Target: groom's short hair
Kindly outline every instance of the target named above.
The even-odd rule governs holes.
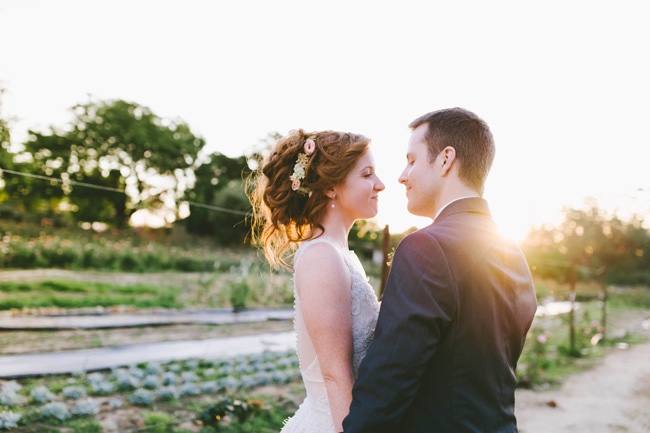
[[[456,150],[456,158],[460,163],[459,178],[482,196],[486,179],[494,159],[495,147],[493,136],[486,122],[472,112],[462,108],[456,107],[431,112],[423,115],[412,121],[409,125],[412,131],[424,123],[428,124],[428,129],[425,135],[430,162],[434,161],[437,156],[445,147],[450,146]]]

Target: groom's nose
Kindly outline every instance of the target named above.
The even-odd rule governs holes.
[[[398,178],[398,182],[405,185],[407,181],[407,177],[405,174],[406,170],[404,170],[400,175]]]

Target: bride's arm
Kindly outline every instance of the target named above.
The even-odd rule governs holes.
[[[347,415],[351,401],[351,392],[353,384],[352,362],[353,346],[351,324],[351,276],[348,268],[339,253],[330,244],[322,243],[313,245],[303,254],[295,271],[296,285],[307,331],[315,349],[327,390],[335,431],[342,431],[342,420]]]

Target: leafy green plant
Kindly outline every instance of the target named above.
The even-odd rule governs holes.
[[[7,406],[11,407],[20,403],[23,398],[17,393],[23,387],[14,381],[4,383],[0,389],[0,405]]]
[[[230,282],[230,301],[232,305],[233,309],[238,310],[246,308],[249,291],[249,286],[247,280],[241,277],[239,277]]]
[[[31,390],[30,395],[35,402],[40,403],[46,403],[52,401],[56,396],[45,386],[41,385],[41,386],[36,387]]]
[[[262,401],[251,399],[240,399],[231,395],[227,395],[206,407],[196,418],[206,426],[211,426],[217,428],[226,420],[235,420],[240,423],[243,423],[251,417],[265,408]]]
[[[155,411],[153,412],[146,412],[143,417],[147,432],[154,433],[174,433],[174,427],[177,423],[173,416],[167,413],[159,411]]]
[[[535,385],[543,382],[546,371],[551,367],[552,362],[549,357],[550,347],[549,337],[551,336],[551,332],[540,327],[533,327],[527,338],[529,349],[525,354],[520,361],[518,382],[521,387],[531,388]]]
[[[7,429],[7,430],[12,428],[17,427],[17,423],[19,422],[22,417],[20,414],[9,411],[2,411],[0,414],[0,429]]]
[[[73,415],[82,416],[92,416],[96,415],[99,411],[99,407],[100,403],[92,399],[87,399],[77,403],[74,407],[70,410]]]
[[[44,419],[53,418],[62,421],[67,419],[71,417],[71,415],[67,405],[62,402],[50,402],[40,408],[39,412],[39,416]]]
[[[155,396],[153,392],[145,389],[137,389],[129,398],[130,402],[135,405],[144,406],[148,406],[152,404]]]
[[[62,392],[63,396],[70,399],[77,400],[81,398],[86,396],[86,391],[83,387],[77,386],[67,386],[69,387],[64,388]]]
[[[103,431],[102,426],[97,422],[93,420],[89,419],[79,419],[72,421],[69,425],[71,429],[71,433],[102,433]]]

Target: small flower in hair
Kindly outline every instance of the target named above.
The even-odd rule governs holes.
[[[292,190],[304,195],[311,195],[311,190],[305,187],[301,187],[301,180],[304,179],[307,165],[309,161],[309,157],[313,154],[316,148],[315,142],[313,138],[308,138],[303,146],[304,152],[299,153],[297,161],[293,169],[293,173],[290,177],[292,184]]]
[[[304,150],[306,154],[306,155],[310,155],[314,152],[316,147],[315,143],[313,139],[309,138],[310,139],[307,139],[304,146]]]

